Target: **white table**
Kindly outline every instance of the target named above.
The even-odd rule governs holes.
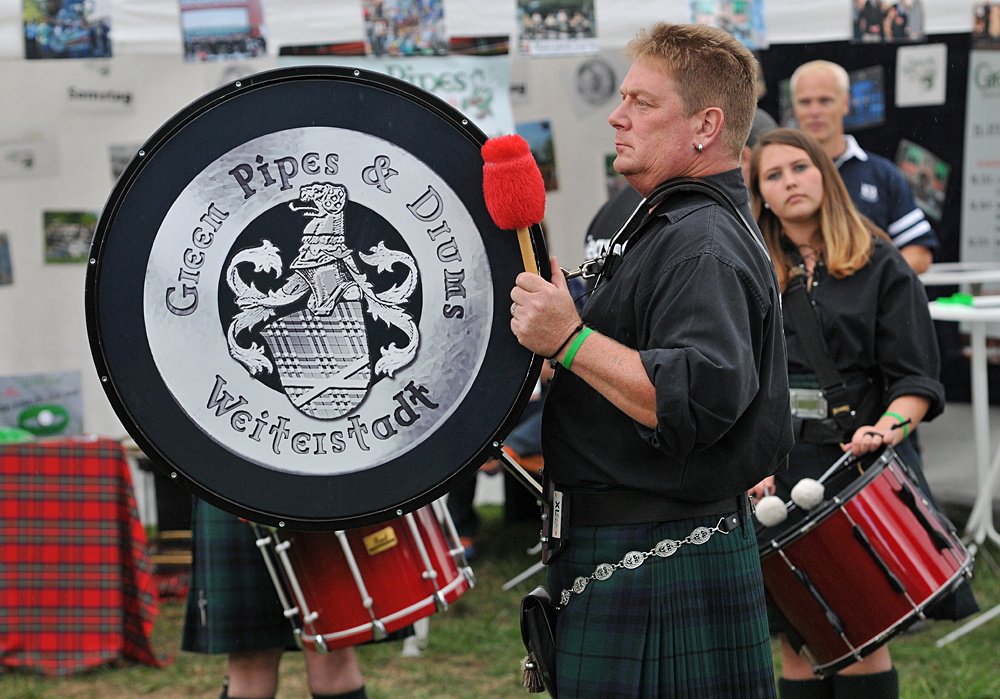
[[[989,403],[987,369],[986,324],[1000,322],[1000,306],[974,307],[956,304],[944,304],[933,300],[929,305],[931,317],[936,320],[966,322],[970,330],[972,411],[977,473],[977,496],[966,527],[966,535],[976,548],[988,538],[1000,546],[1000,535],[994,527],[992,502],[1000,474],[1000,449],[991,461],[989,418]]]
[[[1000,536],[994,527],[993,516],[993,496],[1000,481],[1000,448],[990,463],[989,403],[987,371],[986,330],[987,323],[1000,322],[1000,306],[995,305],[978,307],[956,304],[944,304],[933,300],[929,305],[931,317],[937,320],[966,322],[970,329],[971,363],[971,382],[973,427],[976,449],[977,481],[977,495],[966,526],[966,535],[973,553],[988,539],[1000,545]],[[1000,614],[1000,605],[997,605],[935,642],[939,648],[964,635]]]
[[[969,306],[932,301],[929,305],[931,317],[937,320],[965,322],[970,329],[972,407],[977,471],[977,495],[966,526],[966,534],[973,552],[988,539],[1000,544],[1000,537],[993,524],[993,496],[1000,481],[1000,448],[991,463],[990,454],[989,407],[986,343],[986,325],[992,322],[1000,322],[1000,305]],[[919,277],[926,286],[945,285],[970,285],[972,293],[979,293],[983,283],[1000,282],[1000,262],[958,262],[954,263],[935,263]],[[996,605],[937,641],[936,645],[940,647],[957,639],[1000,614],[1000,605]]]
[[[983,307],[941,303],[935,300],[929,304],[931,316],[936,320],[966,322],[970,330],[972,407],[977,471],[977,496],[966,527],[966,535],[972,543],[973,551],[988,538],[1000,545],[1000,536],[994,527],[992,501],[1000,474],[1000,450],[991,462],[986,342],[986,324],[1000,322],[1000,297],[990,297],[982,300]],[[934,263],[919,277],[925,286],[956,285],[969,285],[973,293],[979,293],[983,283],[1000,283],[1000,263],[988,261]]]
[[[1000,282],[1000,263],[994,262],[949,262],[949,263],[933,263],[927,271],[917,277],[927,286],[971,284],[978,285],[983,283]]]

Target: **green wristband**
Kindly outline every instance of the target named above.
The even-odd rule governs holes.
[[[896,418],[903,427],[904,433],[904,440],[908,437],[908,427],[907,423],[910,421],[904,419],[902,416],[897,413],[886,411],[888,412],[883,413],[882,417],[889,416]]]
[[[593,331],[590,327],[585,327],[577,336],[571,344],[561,362],[564,367],[569,370],[575,355],[584,341]]]

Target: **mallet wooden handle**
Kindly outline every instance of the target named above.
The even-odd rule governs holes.
[[[530,273],[539,274],[529,230],[528,228],[517,228],[517,235],[523,262],[525,270]]]

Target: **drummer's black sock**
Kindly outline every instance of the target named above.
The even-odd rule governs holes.
[[[348,692],[330,695],[325,695],[313,694],[313,699],[367,699],[367,696],[364,685],[361,688]]]
[[[868,699],[899,699],[899,681],[897,669],[894,667],[888,671],[863,675],[834,675],[835,699],[854,699],[860,697]]]
[[[778,692],[780,699],[834,699],[834,689],[832,680],[828,679],[791,680],[781,677],[778,681]],[[860,699],[859,696],[853,699]]]

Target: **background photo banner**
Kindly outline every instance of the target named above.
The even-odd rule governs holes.
[[[459,55],[437,56],[400,56],[392,57],[327,55],[323,56],[283,56],[278,59],[279,67],[308,64],[356,67],[384,74],[410,83],[432,94],[460,111],[490,137],[514,133],[514,121],[509,94],[509,58],[505,55],[484,57]]]

